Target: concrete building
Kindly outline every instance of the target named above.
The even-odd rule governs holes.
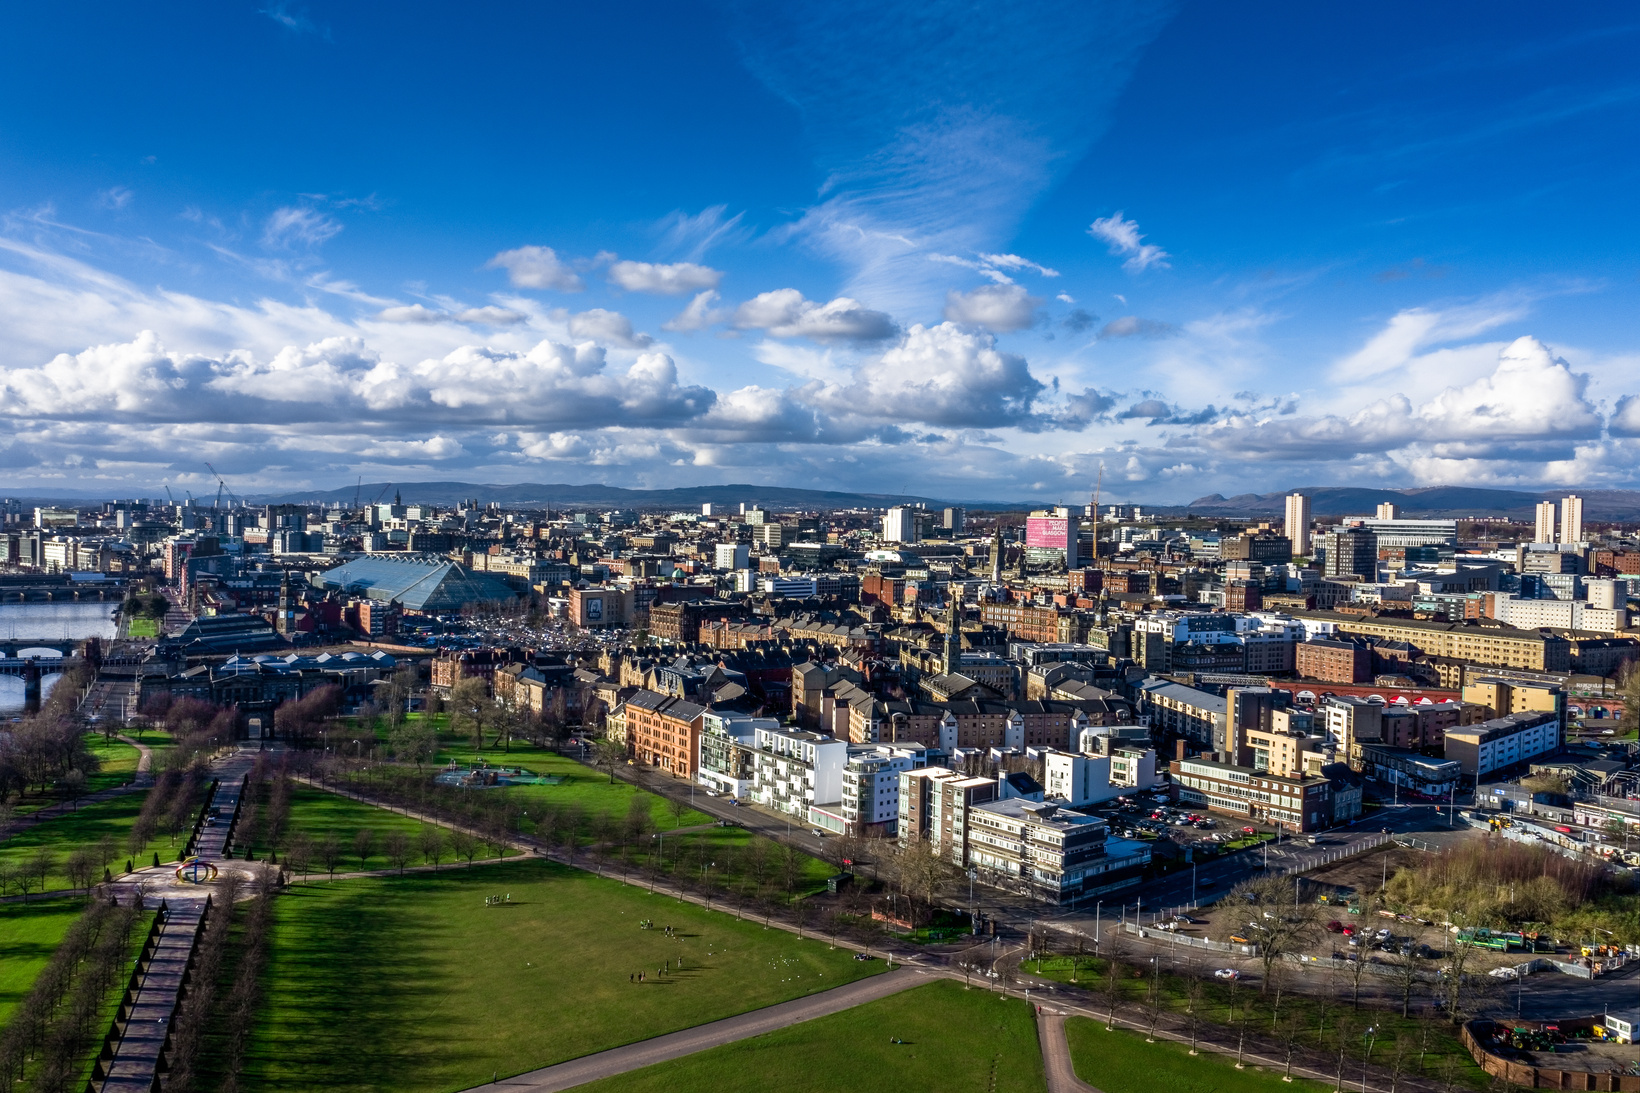
[[[750,564],[750,545],[742,543],[718,543],[714,549],[714,569],[724,572],[730,572],[747,569]]]
[[[1169,764],[1177,801],[1206,808],[1212,812],[1275,825],[1297,832],[1308,832],[1333,826],[1337,821],[1333,799],[1333,781],[1326,777],[1283,777],[1246,767],[1202,759],[1187,759]]]
[[[998,794],[998,782],[992,779],[967,776],[945,768],[928,767],[900,773],[898,837],[902,845],[914,840],[928,841],[938,857],[960,867],[967,865],[968,843],[967,813],[977,805],[994,800]]]
[[[1553,501],[1541,501],[1536,505],[1534,543],[1553,543],[1557,541],[1556,506]]]
[[[914,545],[920,541],[917,509],[905,506],[896,506],[887,510],[883,520],[883,540],[887,542]]]
[[[1064,808],[1057,803],[1013,798],[979,804],[967,812],[968,864],[982,882],[1058,906],[1072,905],[1138,884],[1152,855],[1149,844],[1109,837],[1107,824],[1098,818]]]
[[[1562,740],[1562,717],[1551,710],[1510,714],[1471,726],[1448,729],[1445,738],[1445,757],[1460,764],[1465,775],[1479,782],[1494,774],[1559,750]]]
[[[1569,544],[1584,543],[1583,528],[1583,501],[1578,495],[1569,495],[1561,501],[1560,542]]]
[[[836,830],[841,830],[843,770],[847,762],[849,745],[844,741],[808,731],[760,727],[755,730],[752,770],[751,797],[760,804],[800,818],[800,822],[815,823],[813,813],[818,810],[835,817]]]
[[[1375,581],[1377,573],[1377,539],[1373,532],[1363,527],[1349,527],[1326,535],[1326,553],[1324,575],[1329,578],[1354,577],[1363,581]]]
[[[1312,544],[1310,531],[1311,517],[1311,499],[1307,495],[1297,493],[1286,496],[1285,503],[1284,536],[1290,540],[1292,553],[1296,556],[1310,557]]]

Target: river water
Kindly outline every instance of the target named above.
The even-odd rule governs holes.
[[[107,602],[59,602],[55,603],[16,603],[0,604],[0,639],[7,641],[32,638],[54,641],[79,640],[94,636],[110,640],[117,633],[114,617],[118,604]],[[24,704],[24,685],[20,677],[0,674],[0,715],[11,717],[20,712]],[[42,681],[43,693],[47,694],[59,676],[50,673]],[[51,655],[52,651],[40,650],[42,658]]]

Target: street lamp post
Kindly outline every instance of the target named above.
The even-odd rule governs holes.
[[[1197,895],[1197,871],[1200,863],[1192,862],[1192,907],[1196,907]]]
[[[1100,944],[1100,929],[1102,901],[1096,901],[1095,947],[1098,951]]]

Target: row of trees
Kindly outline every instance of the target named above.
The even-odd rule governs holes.
[[[74,1086],[82,1064],[102,1027],[108,995],[122,980],[131,955],[141,911],[138,905],[117,906],[99,901],[91,904],[70,929],[0,1035],[0,1093],[9,1093],[26,1078],[29,1093],[66,1093]]]
[[[30,791],[43,795],[56,785],[71,799],[82,794],[87,779],[99,769],[98,758],[88,750],[84,727],[59,712],[42,710],[38,715],[26,718],[0,736],[0,828],[9,820],[9,803],[13,796],[26,797]]]

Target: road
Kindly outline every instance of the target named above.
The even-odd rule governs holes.
[[[1039,1007],[1038,1030],[1048,1093],[1101,1093],[1098,1089],[1076,1077],[1065,1031],[1063,1013]]]

